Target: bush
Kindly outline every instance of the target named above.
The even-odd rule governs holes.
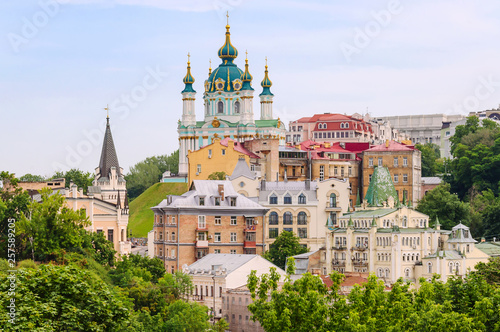
[[[18,268],[33,269],[37,269],[38,266],[37,265],[33,260],[30,259],[24,260],[20,262],[19,261]]]

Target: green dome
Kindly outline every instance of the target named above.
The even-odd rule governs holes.
[[[190,71],[190,61],[188,61],[187,64],[187,73],[183,80],[184,85],[185,83],[185,89],[181,92],[197,92],[193,89],[192,84],[193,84],[195,80]]]
[[[272,85],[272,83],[268,76],[268,67],[266,63],[265,70],[265,76],[261,83],[262,88],[263,86],[263,92],[259,95],[273,95],[270,90],[270,88]],[[266,61],[267,63],[267,58]]]
[[[237,79],[241,81],[241,78],[244,72],[233,63],[228,63],[226,64],[222,64],[211,73],[208,79],[208,81],[210,84],[208,92],[213,92],[220,91],[229,92],[237,91],[242,88],[240,85],[239,89],[235,89],[233,82]],[[217,89],[217,83],[223,83],[223,89]]]
[[[248,59],[245,59],[245,71],[242,76],[241,79],[243,81],[243,85],[242,90],[254,90],[251,86],[251,82],[253,78],[248,69]]]
[[[225,44],[220,48],[218,52],[218,56],[222,59],[227,61],[227,63],[231,63],[238,55],[238,52],[236,48],[231,44],[230,39],[230,31],[229,33],[230,26],[226,24],[226,37]]]

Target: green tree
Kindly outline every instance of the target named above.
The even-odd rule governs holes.
[[[226,178],[226,173],[223,171],[219,172],[215,172],[211,173],[208,177],[208,180],[225,180]]]
[[[414,145],[416,148],[421,151],[421,155],[422,175],[424,177],[428,177],[435,176],[437,171],[437,165],[436,161],[440,158],[440,149],[438,145],[431,143],[426,143],[425,145],[419,144]]]
[[[114,266],[115,264],[116,251],[114,249],[114,244],[110,241],[105,238],[103,232],[94,232],[82,231],[82,235],[83,241],[82,247],[85,249],[89,249],[92,253],[92,257],[99,263],[104,266]]]
[[[41,182],[45,181],[45,177],[38,175],[33,175],[28,173],[24,175],[19,178],[19,181],[28,182]]]
[[[130,305],[98,278],[89,273],[74,266],[64,266],[42,265],[35,269],[18,269],[15,295],[16,319],[14,324],[8,323],[7,306],[10,301],[9,291],[10,281],[6,273],[0,273],[0,325],[7,331],[114,331],[119,330],[120,326],[128,323],[131,312]]]
[[[496,286],[500,286],[500,257],[491,257],[487,263],[481,262],[476,265],[474,271],[470,272],[473,274],[477,274],[483,277],[488,283]]]
[[[295,236],[293,232],[283,231],[276,239],[273,244],[270,245],[270,249],[264,253],[263,257],[270,261],[274,264],[283,269],[285,268],[286,258],[292,256],[308,252],[307,248],[302,246],[299,242],[299,238]]]
[[[94,179],[94,174],[89,172],[85,172],[81,170],[77,169],[72,169],[64,173],[62,172],[57,172],[50,178],[53,179],[60,178],[64,178],[65,180],[66,187],[69,187],[70,183],[74,183],[78,188],[82,188],[85,194],[86,194],[89,186],[91,186]]]
[[[160,259],[156,258],[142,257],[144,256],[131,254],[132,255],[122,256],[120,261],[116,262],[116,268],[110,271],[110,275],[114,283],[118,286],[125,288],[131,285],[134,277],[139,277],[146,281],[150,281],[156,284],[160,278],[164,277],[165,273],[165,269],[163,263]]]
[[[16,230],[16,234],[20,240],[21,244],[24,248],[28,249],[25,255],[36,260],[47,260],[55,257],[55,256],[60,249],[72,250],[76,248],[82,248],[83,240],[81,235],[84,227],[91,224],[83,211],[76,211],[70,208],[65,205],[65,199],[60,193],[53,193],[50,189],[46,188],[41,190],[41,202],[33,201],[29,203],[28,212],[20,217]]]
[[[440,185],[428,192],[426,194],[419,203],[416,209],[418,211],[428,215],[432,223],[438,217],[443,229],[449,229],[461,222],[467,225],[470,225],[471,217],[471,209],[468,203],[461,202],[457,195],[450,193],[450,185],[446,183]],[[471,230],[474,234],[476,230],[472,229]]]

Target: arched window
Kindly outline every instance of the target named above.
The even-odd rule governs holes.
[[[452,274],[453,272],[453,266],[454,266],[453,262],[449,262],[448,266],[449,264],[449,273]]]
[[[340,124],[340,128],[344,128],[344,124],[343,122]]]
[[[274,211],[270,213],[269,218],[269,224],[272,225],[278,225],[278,214]]]
[[[205,106],[206,115],[210,114],[209,113],[209,103],[210,102],[206,101]]]
[[[174,231],[173,233],[172,231],[171,236],[172,241],[176,241],[176,235]]]
[[[330,207],[337,207],[337,198],[335,193],[331,193],[333,194],[330,194]]]
[[[407,226],[407,217],[405,216],[404,215],[403,220],[402,226],[406,228]]]
[[[456,262],[455,265],[456,269],[455,267],[455,271],[458,275],[459,271],[460,263],[458,262]]]
[[[432,264],[433,263],[429,262],[427,264],[427,269],[428,273],[432,273]]]
[[[283,216],[283,224],[288,225],[292,225],[293,223],[293,216],[291,212],[285,212]]]
[[[240,112],[240,102],[238,101],[236,101],[234,105],[234,112],[235,114],[239,114]]]
[[[306,225],[307,223],[307,217],[306,213],[302,211],[298,213],[298,225]]]
[[[344,127],[347,128],[349,128],[349,123],[345,123]]]
[[[406,254],[401,255],[404,257],[402,257],[403,259],[403,263],[406,259]]]
[[[388,278],[389,278],[390,274],[390,271],[387,267],[385,270],[385,277]]]
[[[217,109],[218,113],[223,113],[224,111],[224,106],[222,101],[219,101],[217,105]]]
[[[416,261],[419,261],[419,255],[417,252],[416,257]]]
[[[298,203],[301,204],[306,204],[306,196],[304,194],[300,194],[298,198]]]
[[[377,273],[378,277],[382,278],[384,275],[382,267],[381,269],[380,267],[377,271]]]
[[[405,270],[405,277],[408,278],[410,277],[410,269],[408,268],[406,269]]]

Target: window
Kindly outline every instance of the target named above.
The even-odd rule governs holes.
[[[293,232],[293,228],[284,228],[283,231],[289,232]]]
[[[215,216],[214,219],[214,224],[217,225],[221,225],[221,216]]]
[[[394,183],[398,183],[398,178],[399,180],[398,174],[394,174]]]
[[[298,220],[298,225],[306,225],[307,223],[307,217],[306,213],[302,211],[303,212],[299,212],[297,220]]]
[[[278,225],[278,214],[275,212],[271,212],[269,216],[269,224],[272,225]]]
[[[235,249],[231,249],[230,252],[230,254],[236,254],[236,250]],[[234,316],[233,314],[233,318],[234,320]]]
[[[220,254],[221,253],[220,249],[214,249],[214,254]]]
[[[283,224],[288,225],[292,225],[293,223],[293,216],[291,212],[285,212],[283,216]]]
[[[408,158],[407,157],[403,157],[403,166],[408,166]]]
[[[230,242],[237,242],[237,233],[235,232],[231,232],[230,235]]]
[[[298,198],[298,203],[301,204],[306,204],[306,196],[304,194],[300,194]]]
[[[273,194],[273,196],[272,194],[269,198],[269,204],[275,204],[279,203],[277,201],[277,196]]]
[[[226,153],[226,149],[222,149],[221,151],[222,155],[225,155]]]
[[[432,264],[433,263],[429,262],[428,261],[427,268],[428,273],[432,273]]]
[[[171,236],[171,240],[174,241],[176,241],[176,236],[175,232],[172,232]]]
[[[199,200],[199,204],[200,206],[204,206],[205,204],[205,198],[204,197],[200,197]]]
[[[290,194],[286,194],[284,197],[284,204],[292,204],[292,198]]]
[[[110,229],[108,231],[108,241],[113,242],[113,231],[114,230]]]
[[[222,101],[219,101],[217,105],[218,114],[219,113],[223,113],[224,106]]]
[[[215,197],[214,205],[216,206],[220,206],[220,197]]]
[[[240,102],[238,101],[236,101],[234,105],[234,112],[235,114],[239,114],[240,112]]]
[[[211,158],[212,156],[212,151],[210,148],[208,151],[208,157]]]
[[[334,166],[334,176],[337,176],[338,174],[338,167],[336,166]]]
[[[230,223],[230,225],[237,225],[237,217],[235,216],[231,216]]]
[[[197,164],[197,173],[201,173],[201,164]]]
[[[369,182],[371,182],[372,174],[369,174]]]
[[[221,234],[220,232],[216,232],[215,234],[214,232],[214,242],[221,242]]]
[[[337,207],[337,198],[335,193],[331,193],[333,194],[330,194],[330,199],[329,203],[330,207],[334,208]]]
[[[352,173],[352,166],[349,166],[348,169],[348,175],[350,178],[353,174]]]
[[[230,200],[230,206],[234,206],[232,207],[236,206],[236,197],[231,197]]]
[[[197,240],[200,241],[205,241],[206,239],[206,233],[204,232],[198,232],[197,236]]]
[[[278,236],[278,228],[269,228],[269,238],[277,238]]]
[[[383,166],[383,161],[381,157],[379,157],[378,160],[378,165],[379,167]]]
[[[206,221],[205,216],[198,216],[198,228],[201,229],[205,229],[206,227]]]
[[[403,174],[403,182],[406,182],[404,183],[408,182],[408,174]]]
[[[319,177],[320,181],[323,181],[324,179],[324,165],[320,165]]]
[[[373,167],[373,158],[369,158],[369,167]]]
[[[298,228],[298,237],[301,238],[307,238],[307,228]]]
[[[394,167],[398,167],[398,157],[394,157]]]

